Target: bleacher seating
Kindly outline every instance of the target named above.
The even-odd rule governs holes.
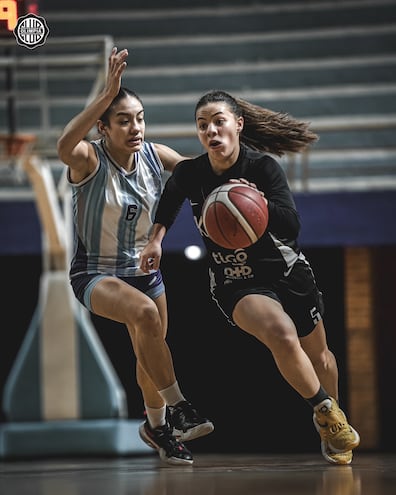
[[[41,14],[46,18],[52,38],[91,36],[110,36],[119,48],[128,48],[130,56],[123,84],[138,92],[145,104],[148,138],[173,146],[183,153],[193,155],[202,152],[194,131],[194,104],[202,93],[213,88],[225,89],[233,94],[278,111],[286,111],[299,118],[310,121],[320,135],[309,156],[308,167],[302,159],[291,166],[286,158],[284,163],[295,186],[312,187],[317,178],[322,182],[364,176],[374,186],[376,178],[387,187],[395,185],[396,165],[396,147],[394,138],[396,120],[396,0],[299,1],[267,1],[245,2],[241,0],[188,2],[173,0],[164,3],[158,0],[134,2],[132,7],[121,0],[111,2],[97,1],[95,10],[85,10],[64,0],[55,3],[45,2]],[[47,88],[49,98],[52,140],[72,116],[82,108],[91,89],[94,73],[92,68],[70,67],[65,81],[64,71],[49,68]],[[35,120],[34,108],[40,101],[18,106],[18,118],[21,128],[32,132]],[[24,81],[19,81],[21,91],[32,86],[35,75],[24,72]],[[5,128],[6,123],[3,116],[0,127]]]

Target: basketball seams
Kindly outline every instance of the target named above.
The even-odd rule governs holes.
[[[217,199],[216,203],[214,205],[214,214],[216,222],[217,228],[224,240],[229,244],[230,248],[232,248],[232,236],[226,234],[221,222],[219,219],[220,213],[219,209],[221,205],[224,205],[224,210],[223,214],[229,215],[233,220],[237,220],[239,225],[242,227],[247,238],[247,243],[249,244],[256,241],[257,237],[247,222],[241,223],[240,219],[243,220],[239,213],[237,208],[229,202],[225,202],[221,199]],[[229,207],[232,206],[232,208]]]
[[[247,220],[243,216],[238,208],[234,203],[231,196],[229,191],[227,192],[220,192],[216,197],[216,201],[224,204],[226,208],[243,229],[250,240],[253,243],[257,241],[258,237],[255,231],[251,226]],[[218,226],[222,232],[224,239],[229,239],[224,234],[217,216],[216,215],[216,219]],[[241,194],[237,192],[232,191],[232,194],[237,194],[243,196],[251,201],[256,204],[249,196]]]
[[[202,208],[202,222],[208,236],[217,244],[228,249],[245,248],[255,243],[264,234],[268,219],[268,214],[266,202],[258,190],[246,184],[238,183],[227,183],[214,189],[207,197]]]

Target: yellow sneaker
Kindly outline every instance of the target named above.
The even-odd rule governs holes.
[[[322,451],[329,452],[332,454],[342,454],[351,451],[359,445],[360,441],[360,437],[356,430],[349,425],[345,415],[333,398],[328,398],[315,407],[313,417],[316,428],[320,435],[322,443]]]
[[[339,453],[335,453],[331,451],[327,443],[321,440],[321,450],[322,454],[326,461],[332,464],[341,465],[347,465],[351,464],[353,457],[353,453],[351,449],[345,452]]]

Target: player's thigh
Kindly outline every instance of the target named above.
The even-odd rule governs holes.
[[[125,282],[115,277],[108,277],[100,279],[91,292],[91,306],[94,313],[96,314],[118,322],[127,324],[138,318],[141,313],[149,311],[158,313],[156,305],[146,294]]]
[[[282,306],[278,301],[271,297],[260,294],[249,294],[240,299],[236,305],[233,312],[233,319],[238,326],[249,333],[255,336],[260,340],[266,342],[273,339],[275,336],[276,339],[296,336],[295,328],[291,320],[283,310]]]

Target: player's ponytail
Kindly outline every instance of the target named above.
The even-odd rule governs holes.
[[[286,113],[272,111],[257,105],[252,104],[240,98],[235,98],[226,92],[219,90],[213,90],[202,96],[196,105],[195,110],[195,116],[198,109],[209,103],[223,102],[227,104],[229,108],[237,118],[242,116],[244,119],[244,126],[240,136],[241,141],[254,149],[281,156],[287,152],[293,153],[302,151],[317,140],[318,136],[309,128],[309,123],[298,120]]]
[[[251,147],[258,150],[268,152],[280,156],[287,152],[292,153],[301,151],[316,141],[318,137],[313,131],[309,129],[309,123],[298,120],[286,113],[272,111],[268,109],[250,103],[242,99],[235,98],[241,110],[244,120],[244,126],[241,136],[241,140]]]

